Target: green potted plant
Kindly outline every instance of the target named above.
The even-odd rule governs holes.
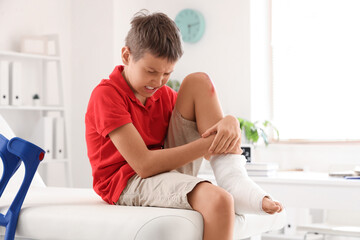
[[[243,154],[246,158],[248,163],[253,162],[254,154],[254,147],[258,142],[261,138],[267,147],[270,137],[275,137],[273,138],[279,139],[279,132],[276,128],[271,122],[267,120],[263,121],[258,121],[252,122],[242,118],[237,118],[239,122],[243,135],[242,142],[242,146]]]
[[[33,105],[35,106],[39,106],[40,104],[40,98],[38,94],[36,94],[38,93],[34,94],[32,98],[33,100]]]
[[[179,89],[181,84],[179,84],[181,83],[177,80],[170,79],[166,84],[168,86],[177,92],[178,92]]]
[[[246,120],[242,118],[238,118],[239,124],[240,122],[240,127],[245,136],[246,140],[251,144],[256,144],[261,137],[267,147],[269,143],[270,132],[275,134],[274,138],[279,140],[279,132],[277,129],[271,122],[267,120],[263,121],[257,121],[253,122]]]

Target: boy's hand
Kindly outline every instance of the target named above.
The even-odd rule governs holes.
[[[207,130],[202,134],[202,137],[205,138],[213,134],[216,134],[215,138],[210,147],[209,152],[213,154],[216,154],[231,153],[229,152],[241,154],[242,152],[240,147],[241,143],[241,134],[240,125],[238,121],[235,117],[229,115],[225,117],[213,126]]]

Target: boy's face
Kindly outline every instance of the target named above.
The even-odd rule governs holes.
[[[170,62],[166,59],[156,57],[149,53],[145,53],[143,57],[136,61],[133,58],[128,48],[125,46],[122,50],[122,59],[125,66],[123,73],[125,79],[131,88],[137,98],[144,104],[145,104],[147,98],[152,96],[157,90],[166,84],[175,66],[176,62]]]

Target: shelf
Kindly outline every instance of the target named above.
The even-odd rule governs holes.
[[[356,226],[338,226],[324,223],[326,224],[316,223],[318,224],[312,224],[296,226],[298,231],[302,231],[313,234],[334,235],[340,236],[355,237],[360,237],[360,227]]]
[[[303,240],[304,238],[304,234],[300,233],[284,234],[268,233],[264,233],[261,235],[261,239],[264,240]],[[306,239],[311,240],[322,240],[324,239],[322,235],[308,235]]]
[[[20,72],[18,79],[14,80],[8,77],[9,83],[18,84],[22,88],[19,90],[28,90],[27,95],[23,96],[24,101],[20,103],[22,105],[0,105],[0,115],[4,115],[12,124],[15,132],[19,135],[28,137],[30,141],[34,141],[40,143],[53,153],[45,154],[45,157],[39,167],[44,166],[45,181],[46,183],[52,179],[57,181],[56,177],[49,174],[54,170],[58,171],[58,168],[47,167],[57,163],[60,165],[64,164],[64,169],[59,170],[64,174],[68,187],[72,187],[71,166],[71,158],[68,152],[56,154],[59,149],[65,151],[68,147],[69,141],[68,132],[65,119],[66,111],[63,102],[64,93],[61,66],[61,57],[58,55],[51,55],[19,52],[8,50],[0,50],[0,60],[5,62],[8,74]],[[50,91],[58,101],[51,102],[46,100],[34,101],[31,94],[36,92],[42,95]],[[54,39],[56,53],[59,53],[59,43],[56,35]],[[19,70],[10,68],[12,63],[17,63],[23,68]],[[8,96],[15,92],[9,87]],[[15,103],[10,101],[5,103]],[[50,97],[53,95],[46,94]],[[48,86],[52,87],[49,90]],[[20,75],[22,70],[22,76]]]
[[[51,158],[47,159],[46,156],[46,154],[45,157],[43,161],[41,161],[41,164],[52,163],[68,163],[69,161],[69,159],[55,159],[53,158],[49,159]]]
[[[11,51],[0,51],[0,56],[12,57],[17,58],[24,58],[31,59],[44,60],[55,61],[59,61],[60,59],[60,57],[58,56],[53,56],[37,54],[24,53]]]
[[[58,106],[0,106],[0,110],[22,110],[39,111],[64,111],[64,107]]]

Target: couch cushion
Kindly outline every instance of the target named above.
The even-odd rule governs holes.
[[[203,225],[202,215],[197,212],[189,210],[146,207],[133,207],[109,205],[101,200],[91,189],[32,187],[29,191],[20,213],[16,234],[23,237],[35,239],[82,239],[86,240],[97,239],[147,240],[151,239],[162,240],[168,239],[177,240],[191,240],[202,239]],[[235,234],[235,239],[241,239],[273,229],[280,229],[285,223],[285,214],[263,216],[249,215],[236,217]],[[15,194],[7,194],[0,199],[0,212],[5,213]],[[5,228],[1,228],[2,234]]]

